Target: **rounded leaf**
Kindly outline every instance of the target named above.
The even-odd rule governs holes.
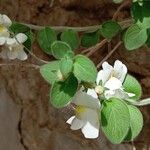
[[[62,58],[60,62],[60,70],[63,76],[66,77],[70,74],[68,73],[71,73],[73,68],[73,63],[72,59],[68,58]]]
[[[114,37],[119,33],[120,30],[121,32],[121,27],[120,26],[117,22],[110,20],[112,21],[107,21],[102,24],[101,31],[102,36],[109,40],[110,40]]]
[[[77,80],[94,83],[96,79],[97,75],[97,70],[93,62],[88,58],[82,55],[77,55],[74,60],[74,67],[73,71],[74,75],[79,79]]]
[[[124,43],[127,50],[132,50],[140,48],[143,44],[144,45],[147,40],[148,36],[147,35],[147,30],[145,29],[141,29],[137,24],[133,24],[135,25],[130,26],[127,30],[124,37]]]
[[[39,31],[38,36],[38,42],[41,48],[45,53],[50,54],[51,54],[51,44],[58,39],[57,38],[55,31],[49,27],[45,27],[45,28]]]
[[[118,144],[122,142],[127,134],[129,129],[130,123],[130,117],[128,108],[125,102],[119,99],[115,98],[111,98],[103,103],[101,114],[102,129],[108,139],[114,144]]]
[[[77,90],[78,86],[78,82],[76,78],[71,74],[64,82],[56,82],[54,83],[52,88],[51,91],[50,96],[51,94],[50,99],[50,100],[53,106],[57,108],[65,107],[65,106],[71,102],[72,98],[75,94]]]
[[[53,61],[40,67],[40,72],[42,76],[48,83],[52,84],[58,79],[57,74],[57,73],[59,69],[59,61]]]
[[[53,44],[51,46],[52,54],[56,59],[60,59],[68,56],[69,57],[71,52],[72,53],[73,53],[70,46],[66,43],[61,41],[57,41],[53,42]]]
[[[124,90],[129,93],[134,93],[135,95],[136,96],[132,97],[132,99],[137,100],[139,100],[141,97],[142,93],[142,89],[140,83],[132,76],[128,74],[127,75],[123,84]]]
[[[62,32],[61,36],[61,40],[65,42],[70,45],[70,46],[72,49],[73,50],[77,49],[79,46],[79,40],[78,33],[75,31],[71,29],[67,29],[69,30],[64,30],[66,31]]]
[[[143,118],[142,114],[138,108],[132,105],[127,105],[128,109],[129,109],[130,117],[130,128],[126,137],[125,140],[129,141],[133,141],[134,138],[138,136],[138,135],[142,129],[143,125]]]

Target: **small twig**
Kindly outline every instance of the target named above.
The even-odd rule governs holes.
[[[88,51],[90,52],[85,55],[88,57],[90,56],[102,47],[104,46],[102,45],[104,45],[107,43],[107,39],[102,40],[101,42],[94,46],[89,48],[90,49],[85,50],[88,52]]]
[[[11,64],[13,63],[3,63],[5,64],[0,64],[0,67],[13,66],[14,66],[21,65],[17,63]],[[32,67],[36,69],[39,69],[41,67],[39,65],[31,64],[21,64],[23,65],[26,67]]]
[[[150,98],[147,98],[140,101],[136,101],[131,99],[124,99],[127,101],[132,104],[136,106],[142,106],[149,105],[150,103]]]
[[[115,52],[122,43],[122,41],[121,41],[117,43],[115,47],[114,47],[112,51],[111,50],[105,58],[104,56],[104,58],[97,66],[97,68],[100,68],[103,63],[104,62]]]
[[[127,6],[131,3],[130,0],[125,0],[118,8],[116,12],[114,14],[112,20],[116,20],[119,13],[123,8]]]

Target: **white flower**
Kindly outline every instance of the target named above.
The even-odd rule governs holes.
[[[7,38],[10,37],[10,33],[9,33],[8,29],[11,25],[12,23],[10,19],[9,20],[8,16],[0,14],[0,45],[4,45],[5,43]]]
[[[27,36],[25,34],[21,33],[17,34],[14,38],[8,38],[6,39],[6,43],[2,48],[2,52],[0,53],[1,57],[5,59],[7,58],[12,59],[12,60],[18,58],[16,59],[25,60],[27,59],[27,55],[24,51],[24,47],[22,43],[23,43],[27,40]]]
[[[106,62],[103,63],[102,66],[103,69],[98,72],[97,79],[97,85],[100,81],[102,82],[102,86],[106,89],[104,93],[106,99],[108,99],[112,97],[122,98],[125,99],[123,98],[128,98],[134,96],[134,94],[125,92],[123,88],[123,83],[125,79],[127,72],[127,68],[123,63],[118,60],[116,60],[114,64],[114,67],[113,67]]]
[[[71,124],[71,128],[72,130],[76,130],[81,129],[82,133],[84,134],[85,138],[93,139],[98,137],[99,135],[99,117],[100,103],[98,99],[97,99],[97,95],[95,95],[96,97],[93,97],[91,96],[89,91],[87,91],[87,93],[80,90],[81,91],[78,91],[73,99],[73,103],[77,105],[77,107],[75,109],[75,116],[73,116],[69,119],[67,121],[68,124]]]

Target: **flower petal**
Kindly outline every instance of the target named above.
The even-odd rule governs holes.
[[[115,77],[117,78],[123,83],[124,80],[127,73],[127,68],[121,61],[117,60],[116,60],[114,64],[114,69]]]
[[[103,70],[101,70],[98,72],[96,81],[97,85],[98,85],[101,80],[104,85],[106,81],[110,78],[111,74],[112,70],[113,72],[113,67],[106,62],[105,61],[102,65]]]
[[[79,90],[73,98],[72,102],[76,104],[77,105],[79,105],[95,109],[99,109],[100,105],[100,103],[98,99],[96,99],[89,95],[87,93],[80,90]]]
[[[6,38],[4,37],[0,37],[0,45],[4,45],[6,41]]]
[[[8,16],[4,14],[3,16],[2,14],[2,21],[3,25],[5,25],[7,27],[11,26],[12,22]]]
[[[10,45],[16,44],[16,42],[15,38],[7,38],[6,41],[7,44]]]
[[[92,97],[97,99],[98,97],[98,96],[94,89],[88,89],[87,92],[88,95],[92,96]]]
[[[67,120],[66,123],[71,124],[72,124],[73,119],[74,121],[75,116],[73,116]]]
[[[13,60],[17,58],[18,54],[18,52],[14,50],[12,51],[8,50],[7,53],[8,58]]]
[[[72,130],[76,130],[81,129],[84,125],[85,123],[86,122],[75,117],[72,122],[71,125],[71,127],[70,127]]]
[[[18,52],[18,56],[16,57],[20,60],[22,60],[22,61],[27,59],[28,58],[27,55],[23,49],[20,49]]]
[[[27,40],[27,36],[25,34],[21,33],[20,33],[16,35],[16,38],[19,43],[23,43]]]
[[[85,138],[92,139],[97,138],[99,135],[99,127],[95,127],[89,122],[85,123],[87,124],[82,128],[82,133],[84,134]]]
[[[113,90],[120,89],[122,86],[122,82],[116,78],[114,77],[113,77],[109,79],[106,83],[104,87],[108,88],[109,90]]]

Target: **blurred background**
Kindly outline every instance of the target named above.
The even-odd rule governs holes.
[[[132,143],[125,143],[118,145],[111,144],[104,136],[102,132],[100,132],[100,137],[95,140],[86,140],[83,136],[80,131],[71,131],[65,122],[71,115],[72,111],[70,107],[60,110],[54,109],[49,102],[49,90],[50,86],[43,80],[39,73],[39,71],[33,68],[25,67],[25,63],[32,63],[39,64],[37,60],[30,56],[26,62],[14,61],[9,62],[0,59],[0,63],[16,63],[16,66],[6,66],[0,67],[0,150],[78,150],[131,150],[135,148],[138,150],[150,150],[150,106],[141,107],[141,110],[144,116],[144,126],[142,131],[138,138]],[[50,0],[0,0],[0,12],[8,15],[13,20],[25,23],[29,23],[37,25],[62,26],[60,25],[69,26],[84,26],[101,24],[104,21],[111,19],[116,10],[119,5],[113,4],[111,0],[54,0],[54,3]],[[143,47],[141,49],[128,53],[122,45],[113,55],[108,61],[112,64],[117,58],[127,65],[130,74],[132,74],[141,82],[143,89],[143,98],[150,97],[150,49]],[[107,45],[90,57],[96,64],[100,62],[104,56],[106,56],[108,52]],[[46,55],[41,51],[37,43],[34,43],[32,52],[42,59],[47,60],[52,60],[53,58]],[[130,17],[130,5],[121,10],[116,19],[120,21]],[[116,38],[112,43],[115,42]]]

